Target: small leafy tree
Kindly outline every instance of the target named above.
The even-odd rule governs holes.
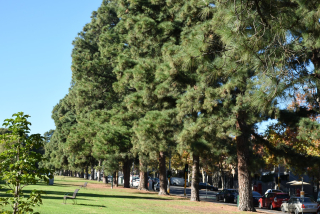
[[[14,197],[1,197],[0,200],[2,202],[1,206],[11,205],[14,214],[23,213],[33,213],[32,207],[42,204],[41,195],[42,191],[33,190],[28,198],[24,198],[22,190],[24,187],[30,184],[36,184],[39,178],[47,182],[48,182],[52,175],[48,169],[39,167],[38,163],[43,160],[42,154],[37,152],[38,149],[43,146],[44,138],[39,134],[28,135],[31,123],[27,121],[28,115],[24,115],[23,111],[12,115],[15,119],[6,119],[3,125],[11,132],[1,135],[0,136],[0,141],[4,146],[5,150],[0,155],[0,179],[6,183],[0,185],[0,188],[8,189],[7,194],[12,194]],[[3,209],[2,212],[6,213]]]

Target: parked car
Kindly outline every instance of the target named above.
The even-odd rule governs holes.
[[[252,192],[253,198],[253,202],[254,206],[258,206],[257,207],[259,206],[259,201],[261,197],[262,199],[262,195],[258,192],[254,191]]]
[[[270,192],[268,193],[259,199],[259,208],[263,208],[264,207],[268,208],[272,210],[273,209],[278,209],[280,208],[283,201],[287,201],[291,198],[290,197],[288,193],[278,192]]]
[[[158,182],[154,184],[154,191],[159,191],[160,187],[160,186],[159,182]]]
[[[238,191],[234,189],[224,189],[222,190],[216,194],[216,200],[218,201],[223,200],[225,202],[234,202],[234,199],[235,197],[238,193]]]
[[[253,203],[255,207],[259,206],[259,201],[261,197],[262,199],[262,196],[259,192],[253,191],[252,190],[253,199]],[[237,200],[238,194],[236,194],[234,199],[234,203],[237,203]]]
[[[199,185],[199,189],[205,189],[213,191],[218,191],[218,188],[213,186],[208,183],[201,183],[200,181]]]
[[[183,178],[175,177],[171,177],[170,180],[171,185],[176,186],[184,186],[185,184],[185,179]],[[188,187],[189,186],[189,182],[186,182],[186,186]]]
[[[282,190],[274,189],[269,189],[265,192],[265,196],[267,193],[276,192],[284,192]]]
[[[304,197],[303,199],[299,197],[292,197],[287,201],[283,202],[281,206],[281,211],[283,212],[287,212],[291,213],[294,212],[295,214],[304,213],[317,213],[318,205],[314,200],[308,197]]]
[[[138,187],[139,185],[140,179],[134,179],[132,185],[134,187]]]

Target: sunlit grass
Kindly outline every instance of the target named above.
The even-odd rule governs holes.
[[[26,197],[32,189],[42,190],[46,192],[43,196],[43,205],[35,208],[35,211],[45,214],[65,214],[63,213],[69,214],[108,213],[190,213],[235,213],[224,211],[216,204],[201,202],[202,203],[192,202],[183,198],[172,196],[159,196],[153,192],[141,192],[134,189],[126,189],[121,187],[112,189],[107,185],[94,181],[88,181],[88,188],[79,188],[86,180],[79,178],[75,178],[56,176],[55,179],[54,185],[47,185],[43,183],[27,186],[24,191]],[[71,196],[75,189],[80,189],[80,190],[77,196],[77,204],[73,204],[72,200],[68,199],[66,204],[63,203],[63,197],[67,192]]]

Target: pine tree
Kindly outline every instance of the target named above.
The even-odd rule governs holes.
[[[143,155],[150,155],[154,158],[159,158],[160,174],[160,181],[161,185],[159,194],[167,194],[166,189],[166,178],[165,153],[171,143],[166,141],[171,138],[163,135],[163,133],[169,131],[171,127],[165,127],[162,119],[166,120],[166,126],[172,126],[167,122],[170,117],[172,120],[172,109],[175,105],[175,100],[169,96],[164,98],[156,96],[156,93],[158,81],[155,76],[155,72],[163,61],[161,49],[165,45],[177,43],[179,38],[180,24],[174,20],[174,13],[179,7],[179,3],[148,1],[123,1],[118,2],[119,7],[117,11],[120,21],[115,28],[115,32],[118,36],[116,45],[113,46],[112,50],[118,50],[119,53],[114,71],[117,75],[118,81],[114,86],[117,92],[125,95],[124,102],[130,112],[135,113],[140,120],[136,122],[134,127],[136,138],[132,142],[134,143],[133,147],[139,149],[142,144],[144,145]],[[153,126],[155,135],[161,137],[151,144],[143,144],[140,131],[148,127],[138,127],[148,124],[150,119],[155,119],[159,124]],[[162,127],[166,129],[160,132],[155,128]],[[116,36],[110,34],[105,38],[115,38]],[[157,151],[157,155],[152,155],[153,151]],[[162,146],[151,146],[158,144]]]
[[[52,137],[52,144],[50,143],[54,149],[53,148],[53,153],[50,153],[50,159],[54,162],[54,166],[58,169],[62,169],[67,170],[69,169],[69,163],[68,159],[69,155],[66,146],[66,142],[71,128],[77,123],[76,121],[75,112],[73,106],[68,99],[68,94],[62,99],[61,99],[57,105],[53,108],[52,115],[52,119],[54,120],[56,128],[54,133]],[[49,150],[47,153],[49,156]]]
[[[211,21],[214,12],[213,1],[199,1],[195,0],[185,2],[179,10],[177,20],[181,19],[182,27],[179,43],[166,46],[163,51],[166,58],[166,68],[162,69],[167,72],[157,74],[163,79],[159,91],[162,96],[169,94],[177,98],[177,117],[181,132],[177,132],[176,137],[180,153],[187,151],[191,153],[193,161],[192,172],[191,200],[196,201],[200,200],[198,187],[200,168],[200,156],[206,153],[219,153],[219,146],[226,141],[217,137],[215,118],[210,120],[211,116],[215,116],[217,110],[223,106],[217,104],[214,110],[207,108],[205,101],[207,91],[218,87],[225,82],[219,73],[215,73],[213,61],[220,55],[218,54],[223,49],[218,37],[214,33]]]
[[[83,30],[73,42],[74,48],[72,54],[73,61],[72,66],[73,81],[74,85],[70,92],[70,96],[75,106],[76,112],[76,116],[78,123],[72,130],[68,138],[69,148],[72,148],[72,152],[75,153],[76,163],[83,165],[86,161],[91,167],[92,174],[94,166],[99,162],[96,158],[102,156],[93,151],[94,143],[96,136],[103,134],[105,130],[96,128],[100,126],[98,116],[103,115],[105,111],[112,109],[113,104],[118,102],[118,98],[111,85],[117,80],[113,72],[113,65],[108,58],[102,57],[99,49],[100,37],[104,31],[111,31],[119,20],[114,9],[113,2],[108,1],[104,1],[97,12],[93,12],[91,22],[85,25]],[[102,113],[96,113],[100,111]],[[99,150],[104,151],[105,149]]]
[[[250,156],[248,138],[252,135],[261,142],[264,140],[251,130],[255,122],[275,116],[277,112],[277,99],[282,99],[288,96],[292,96],[291,90],[295,91],[301,86],[311,83],[317,88],[318,82],[317,78],[319,59],[317,55],[319,44],[318,40],[319,30],[319,24],[315,14],[319,9],[319,5],[314,1],[263,1],[249,0],[247,1],[217,1],[215,5],[217,9],[213,20],[216,30],[225,46],[224,57],[226,65],[223,69],[230,82],[227,87],[223,87],[226,91],[224,97],[233,95],[233,106],[230,110],[236,114],[235,120],[236,124],[238,153],[239,183],[240,200],[239,205],[239,210],[254,210],[250,198],[250,179],[249,160]],[[311,62],[315,67],[314,72],[307,68]],[[269,143],[264,141],[265,146]]]

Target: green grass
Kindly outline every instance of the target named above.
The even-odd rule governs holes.
[[[221,210],[216,204],[203,202],[199,203],[190,201],[183,198],[171,196],[159,196],[155,193],[151,192],[142,192],[132,189],[116,188],[112,189],[104,184],[94,181],[88,181],[88,188],[81,188],[77,196],[77,204],[73,204],[72,200],[68,199],[66,204],[63,204],[63,197],[66,193],[70,193],[71,196],[75,189],[79,188],[86,180],[78,178],[72,178],[56,176],[55,179],[54,185],[48,185],[41,183],[25,187],[24,192],[26,196],[29,194],[32,189],[42,190],[46,192],[43,196],[43,205],[34,209],[34,211],[37,211],[43,214],[73,214],[106,213],[212,213],[216,213],[215,208],[219,210],[219,213],[230,213]]]

